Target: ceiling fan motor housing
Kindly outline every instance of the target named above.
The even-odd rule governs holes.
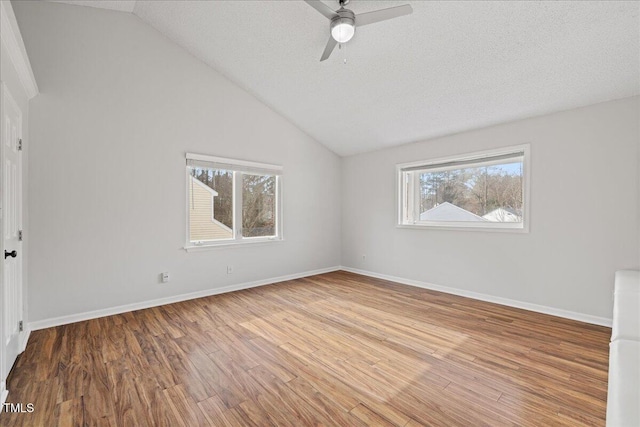
[[[355,32],[355,14],[350,10],[342,8],[336,11],[337,16],[332,19],[330,25],[332,37],[339,43],[344,43],[350,40],[353,36]]]

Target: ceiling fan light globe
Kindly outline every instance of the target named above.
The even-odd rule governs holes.
[[[347,18],[340,18],[332,21],[331,32],[331,36],[339,43],[345,43],[349,41],[354,36],[355,32],[355,26],[353,21]]]

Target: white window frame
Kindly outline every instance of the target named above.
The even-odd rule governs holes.
[[[530,229],[530,209],[531,205],[530,192],[531,175],[530,156],[530,144],[519,145],[506,147],[425,160],[400,164],[396,164],[396,184],[397,228],[418,229],[432,229],[501,232],[528,233]],[[431,167],[453,162],[470,161],[476,161],[481,162],[492,157],[512,154],[523,153],[523,219],[522,223],[504,222],[425,221],[416,220],[409,222],[405,221],[403,215],[404,192],[403,173],[408,168],[414,168],[422,166]],[[406,202],[410,205],[420,195],[416,195]],[[450,169],[456,169],[461,166],[454,166]],[[420,191],[416,187],[415,192]],[[408,209],[415,210],[409,206]]]
[[[268,164],[249,161],[225,158],[201,154],[186,153],[186,165],[185,169],[186,179],[186,236],[184,249],[189,252],[224,247],[271,243],[284,241],[283,227],[282,196],[282,183],[283,167],[279,165]],[[225,165],[225,169],[233,172],[233,196],[232,202],[233,210],[233,236],[228,239],[222,239],[195,243],[190,240],[189,186],[190,176],[189,164],[191,160],[201,163],[203,168],[208,163],[212,164]],[[276,232],[274,236],[243,237],[242,232],[242,186],[241,179],[243,174],[272,174],[276,176],[275,213],[276,218],[275,223]],[[210,168],[216,169],[215,165]]]

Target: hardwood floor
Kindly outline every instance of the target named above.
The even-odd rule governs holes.
[[[344,272],[336,272],[263,287],[132,312],[33,332],[27,347],[10,376],[8,402],[34,403],[34,413],[1,413],[1,426],[210,426],[315,426],[397,426],[604,425],[610,329],[388,282]]]

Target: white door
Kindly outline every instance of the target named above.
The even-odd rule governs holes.
[[[0,369],[1,379],[5,380],[20,351],[20,338],[22,315],[22,238],[21,234],[22,224],[22,157],[21,153],[22,145],[22,113],[4,83],[0,84],[2,109],[1,118],[1,135],[0,142],[2,148],[0,170],[0,188],[2,192],[0,214],[1,212],[2,244],[5,256],[2,262],[2,303],[1,307],[2,319],[2,348],[4,362]]]

